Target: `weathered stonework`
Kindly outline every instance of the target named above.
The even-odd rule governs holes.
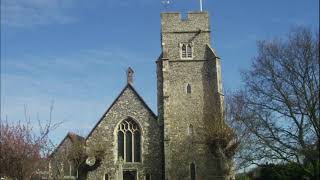
[[[49,169],[49,175],[48,179],[76,179],[78,173],[77,172],[77,162],[72,158],[74,154],[70,154],[73,153],[77,153],[82,150],[78,148],[83,146],[84,140],[84,138],[73,133],[68,133],[55,150],[50,156],[49,166],[48,171]],[[73,152],[75,150],[78,152]]]
[[[164,151],[165,173],[165,179],[191,179],[190,172],[190,166],[193,162],[196,167],[196,179],[206,180],[213,179],[219,179],[218,164],[210,150],[206,138],[210,130],[206,128],[209,123],[215,123],[217,114],[221,112],[221,103],[222,105],[221,90],[220,60],[216,55],[214,51],[210,46],[210,29],[208,13],[203,12],[197,13],[189,13],[187,19],[182,20],[179,13],[161,13],[161,19],[162,31],[161,35],[162,45],[162,56],[157,60],[158,86],[158,101],[159,121],[164,124]],[[193,49],[193,59],[182,59],[180,51],[180,43],[192,43]],[[191,86],[191,93],[187,93],[186,89],[187,85]],[[192,126],[192,135],[188,131]]]
[[[108,173],[109,179],[120,179],[121,172],[119,172],[119,161],[117,153],[117,131],[119,123],[129,117],[135,120],[139,125],[142,131],[141,148],[142,162],[123,162],[122,170],[136,170],[138,179],[144,179],[146,173],[150,173],[154,179],[162,179],[162,155],[160,149],[161,149],[160,132],[160,127],[158,123],[157,118],[146,106],[130,84],[128,84],[92,132],[87,138],[86,142],[87,152],[88,155],[94,154],[97,151],[103,151],[103,155],[100,166],[93,171],[89,171],[87,178],[92,180],[103,179],[104,175]]]
[[[86,138],[86,160],[80,169],[86,173],[78,179],[101,180],[122,180],[147,180],[147,174],[151,175],[151,180],[203,180],[226,179],[222,171],[223,161],[214,155],[208,140],[215,127],[219,127],[222,121],[223,102],[220,60],[211,46],[209,16],[207,12],[191,12],[186,19],[181,19],[180,13],[161,13],[161,38],[162,52],[157,61],[157,75],[158,117],[153,113],[133,88],[133,71],[130,67],[127,72],[128,79],[127,84],[120,94]],[[132,119],[141,129],[141,162],[125,162],[118,156],[118,125],[128,118]],[[182,44],[192,45],[192,57],[182,58]],[[124,171],[135,171],[135,177],[124,178]]]

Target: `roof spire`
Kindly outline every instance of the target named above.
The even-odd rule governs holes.
[[[131,67],[128,67],[127,72],[127,82],[128,84],[133,85],[133,76],[134,72]]]

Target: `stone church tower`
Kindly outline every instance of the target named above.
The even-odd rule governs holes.
[[[209,16],[207,12],[189,12],[187,18],[182,19],[180,13],[161,13],[161,38],[162,52],[157,62],[158,115],[156,115],[139,94],[134,87],[133,78],[134,71],[129,67],[127,71],[127,82],[120,93],[102,115],[88,135],[84,137],[68,134],[52,154],[50,158],[49,173],[51,179],[107,180],[207,180],[226,179],[225,172],[222,167],[225,159],[219,157],[215,150],[212,139],[216,138],[215,134],[221,129],[223,121],[222,110],[223,99],[221,94],[222,90],[220,60],[210,45],[211,41],[210,33]],[[80,152],[81,156],[74,156],[75,152]],[[77,144],[81,147],[75,148]]]
[[[213,157],[206,139],[212,125],[217,123],[217,115],[220,116],[223,100],[221,94],[222,89],[220,60],[210,46],[211,40],[210,32],[209,16],[207,12],[189,12],[187,18],[183,19],[179,13],[161,13],[161,37],[162,53],[157,62],[157,68],[158,110],[158,119],[160,124],[163,128],[164,178],[166,180],[181,179],[197,179],[206,180],[218,178],[217,171],[217,163]]]

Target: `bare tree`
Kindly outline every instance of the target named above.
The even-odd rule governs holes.
[[[310,29],[303,27],[298,27],[291,31],[286,39],[278,39],[271,41],[262,41],[258,42],[258,55],[253,59],[253,63],[250,70],[243,72],[243,80],[246,85],[229,100],[230,114],[230,119],[237,126],[238,134],[242,134],[244,138],[244,148],[239,152],[238,157],[245,164],[259,164],[268,162],[277,163],[288,163],[296,166],[302,169],[307,176],[315,177],[319,174],[319,140],[320,136],[319,113],[319,34],[314,35]]]
[[[239,122],[235,116],[235,109],[233,108],[237,107],[231,92],[225,92],[225,108],[224,106],[225,122],[232,128],[233,138],[233,142],[234,142],[236,146],[234,149],[233,155],[235,166],[234,164],[235,171],[237,171],[249,166],[251,162],[246,159],[246,158],[250,152],[250,145],[256,142],[251,138],[251,134],[250,132],[243,123]]]
[[[62,179],[65,177],[71,178],[72,177],[77,177],[77,171],[79,167],[84,160],[86,156],[85,153],[85,142],[83,137],[78,135],[74,133],[69,132],[59,145],[52,153],[49,158],[50,164],[50,179]]]
[[[226,120],[229,114],[229,108],[224,107],[224,100],[222,94],[217,93],[215,104],[215,109],[211,109],[211,113],[205,119],[205,131],[206,141],[209,146],[212,153],[217,164],[218,171],[217,178],[224,179],[234,179],[235,174],[234,163],[234,156],[238,147],[239,143],[236,135],[233,129],[228,125]]]

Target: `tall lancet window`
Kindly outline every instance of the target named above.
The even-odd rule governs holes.
[[[193,54],[192,45],[191,43],[181,43],[180,48],[181,46],[181,58],[184,59],[191,59],[193,58]]]
[[[187,49],[186,44],[182,44],[181,50],[181,54],[182,58],[186,58],[187,56]]]
[[[195,180],[196,178],[196,170],[195,165],[196,164],[192,163],[190,165],[190,172],[191,180]]]
[[[191,123],[188,128],[188,135],[191,135],[189,136],[193,135],[193,125]]]
[[[186,88],[187,94],[191,94],[192,91],[190,83],[189,85],[188,83]]]
[[[130,118],[129,118],[125,120],[119,125],[118,132],[118,158],[122,158],[125,162],[140,162],[141,160],[141,132],[139,126],[135,121]]]
[[[192,58],[192,48],[191,44],[187,44],[187,58]]]

